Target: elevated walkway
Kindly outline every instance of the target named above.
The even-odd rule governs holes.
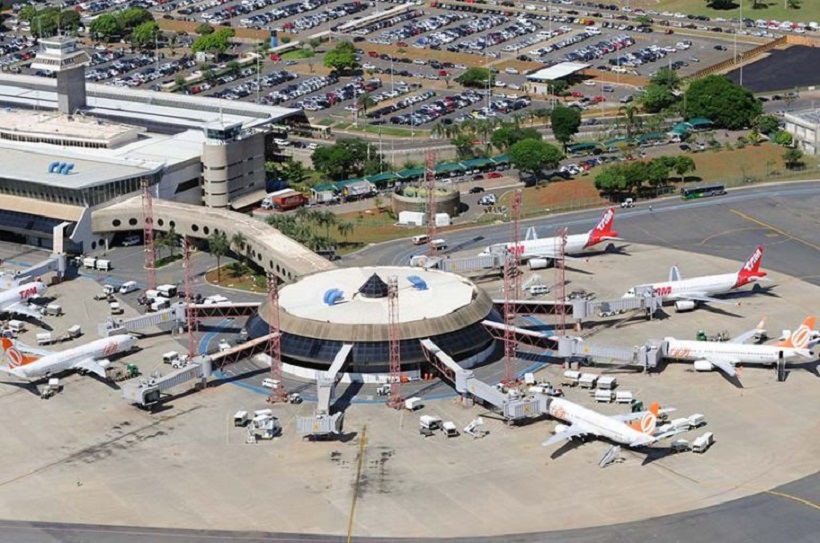
[[[104,323],[98,323],[98,336],[105,337],[127,333],[135,333],[148,328],[168,323],[174,323],[178,325],[185,323],[187,319],[185,302],[178,302],[170,308],[125,319],[118,319],[110,318]],[[256,302],[241,303],[193,304],[194,311],[197,319],[208,318],[243,317],[249,317],[256,313],[262,303]]]
[[[247,239],[244,254],[264,270],[271,272],[284,281],[292,281],[298,277],[319,271],[335,269],[335,265],[277,230],[263,221],[255,219],[247,215],[226,210],[174,202],[157,198],[152,205],[155,227],[166,232],[172,224],[177,234],[206,240],[211,231],[224,232],[229,240],[236,233],[241,232]],[[96,233],[122,232],[142,229],[143,221],[141,197],[133,197],[94,211],[92,215],[92,231]]]
[[[328,371],[321,375],[317,379],[317,397],[318,399],[316,411],[316,415],[327,415],[330,411],[330,402],[335,398],[335,388],[340,374],[349,361],[349,357],[354,345],[352,344],[343,344],[342,348],[338,351]]]

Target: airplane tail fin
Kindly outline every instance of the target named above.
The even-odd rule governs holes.
[[[677,265],[673,265],[670,269],[668,281],[671,282],[680,281],[682,278],[680,271]]]
[[[808,350],[811,342],[815,339],[815,333],[817,317],[812,315],[807,317],[796,330],[793,331],[790,336],[776,343],[779,347],[791,348],[801,350]]]
[[[648,435],[653,435],[655,431],[660,410],[660,406],[657,402],[653,402],[650,406],[648,411],[639,419],[634,421],[629,425],[634,429]]]
[[[585,247],[591,247],[603,241],[618,240],[618,232],[613,230],[612,229],[614,223],[615,213],[615,207],[610,207],[605,211],[597,224],[589,233],[588,241]]]
[[[8,370],[13,370],[18,367],[26,365],[36,361],[39,357],[20,352],[13,342],[8,338],[0,338],[0,345],[2,348],[2,357],[7,363]]]
[[[764,247],[762,246],[756,248],[754,252],[740,269],[737,275],[737,281],[735,287],[738,287],[753,282],[757,281],[767,276],[767,272],[760,271],[760,264],[761,266],[764,251]]]

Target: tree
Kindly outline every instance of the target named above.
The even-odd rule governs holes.
[[[107,42],[111,41],[114,37],[122,35],[122,29],[116,16],[107,13],[101,15],[89,25],[89,31],[95,38],[103,40]]]
[[[153,20],[139,24],[131,33],[131,42],[135,48],[142,48],[150,44],[153,44],[158,36],[159,29],[157,25]]]
[[[197,26],[194,31],[197,34],[201,36],[211,34],[214,32],[214,27],[207,23],[202,23]]]
[[[777,145],[788,146],[792,144],[793,140],[792,135],[788,132],[784,130],[780,130],[775,134],[774,141]]]
[[[155,240],[155,246],[159,249],[169,249],[170,256],[174,255],[180,246],[181,240],[181,236],[176,233],[175,229],[172,225],[169,231],[161,231],[157,236]]]
[[[216,54],[222,54],[227,50],[230,44],[230,39],[235,35],[235,31],[231,28],[224,28],[213,33],[198,37],[193,43],[191,48],[194,53],[200,52],[204,52]]]
[[[712,121],[716,127],[730,129],[739,129],[751,126],[753,121],[762,114],[762,104],[747,90],[723,76],[711,75],[695,81],[691,84],[686,92],[686,107],[685,118],[704,117]]]
[[[58,24],[60,29],[65,30],[76,30],[79,28],[81,21],[80,15],[78,12],[71,9],[65,9],[67,10],[60,11],[58,15]]]
[[[353,175],[360,176],[379,172],[384,169],[388,169],[383,157],[375,146],[359,138],[338,139],[336,144],[329,146],[321,146],[314,151],[311,156],[315,168],[327,174],[330,178],[338,180],[346,179]]]
[[[656,159],[649,162],[646,169],[647,176],[647,180],[651,186],[656,187],[663,186],[667,184],[670,172],[670,168],[666,161],[658,159]]]
[[[24,21],[29,23],[33,23],[37,15],[37,8],[30,4],[25,4],[21,9],[18,15],[19,20]]]
[[[303,49],[301,52],[303,58],[307,60],[307,63],[310,71],[313,72],[313,60],[315,56],[315,51],[311,49]]]
[[[656,74],[651,77],[650,84],[658,85],[671,91],[679,90],[681,81],[677,72],[667,67],[663,67],[658,70]]]
[[[779,129],[780,123],[777,117],[768,114],[764,114],[757,117],[753,122],[753,126],[762,134],[769,135],[776,132]]]
[[[480,67],[470,67],[465,72],[455,79],[456,82],[466,87],[479,88],[485,89],[494,83],[495,74],[486,68]]]
[[[581,116],[580,111],[573,109],[560,106],[554,109],[551,113],[550,119],[553,133],[556,139],[561,142],[565,150],[567,145],[577,133],[581,123]]]
[[[359,64],[356,58],[355,48],[351,42],[344,41],[339,43],[336,47],[326,52],[324,59],[324,65],[329,68],[337,71],[341,73],[345,73],[357,68]]]
[[[800,9],[802,5],[802,0],[786,0],[786,4],[789,9]]]
[[[648,165],[644,162],[636,161],[623,166],[623,175],[625,176],[627,189],[631,191],[640,187],[649,177]]]
[[[310,176],[307,170],[301,162],[289,159],[285,162],[281,171],[282,175],[287,181],[290,186],[296,186],[304,184]]]
[[[225,65],[226,68],[229,73],[232,74],[238,73],[240,69],[240,65],[238,61],[234,60],[229,60]]]
[[[315,52],[320,46],[322,42],[319,38],[313,38],[309,40],[308,44],[312,51]]]
[[[339,234],[343,236],[347,243],[348,236],[354,231],[355,227],[354,223],[350,221],[342,221],[337,223],[336,227]]]
[[[509,154],[511,163],[520,171],[533,174],[538,180],[542,175],[543,169],[552,169],[556,168],[561,159],[564,158],[564,154],[556,147],[541,140],[531,139],[526,139],[516,143],[509,148]]]
[[[247,249],[248,249],[247,238],[241,231],[237,231],[230,239],[230,245],[234,253],[242,257],[243,261],[246,257]]]
[[[640,98],[640,101],[645,111],[649,113],[657,113],[673,105],[677,102],[677,97],[668,89],[662,86],[650,83]]]
[[[185,86],[186,82],[186,80],[183,74],[179,74],[175,77],[174,82],[177,88],[181,88]]]
[[[153,15],[148,10],[141,8],[128,8],[118,13],[117,16],[120,26],[127,32],[146,22],[154,21]]]
[[[692,158],[687,156],[679,155],[681,156],[674,157],[674,163],[673,168],[676,174],[681,176],[681,182],[683,182],[685,174],[696,170],[696,164]]]
[[[786,168],[790,170],[800,168],[803,164],[803,158],[804,154],[802,150],[795,148],[789,148],[784,152],[783,157],[785,164]]]
[[[368,108],[376,105],[376,102],[370,93],[365,92],[357,98],[357,105],[363,112],[363,114],[366,118]]]
[[[538,140],[542,139],[542,134],[537,130],[533,128],[527,128],[523,129],[510,125],[504,125],[493,131],[490,140],[493,146],[500,151],[505,151],[514,144],[525,139],[534,139]]]
[[[619,114],[623,115],[625,126],[627,133],[627,138],[631,139],[636,122],[636,112],[635,108],[632,104],[628,104],[619,108]]]
[[[455,147],[458,158],[463,159],[475,158],[475,147],[471,135],[460,133],[451,138],[450,143]]]
[[[612,198],[615,194],[622,193],[627,191],[627,184],[623,166],[619,164],[615,164],[604,168],[595,178],[594,184],[596,189]]]
[[[207,238],[208,248],[209,252],[217,259],[217,283],[221,283],[221,273],[220,266],[221,258],[227,253],[230,248],[230,244],[225,233],[222,231],[214,232]]]

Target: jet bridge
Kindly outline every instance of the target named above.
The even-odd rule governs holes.
[[[643,367],[644,372],[654,369],[662,358],[666,356],[668,345],[666,341],[649,341],[643,345],[630,347],[613,346],[590,343],[581,338],[565,336],[557,339],[557,346],[554,355],[558,357],[571,359],[576,358],[601,358],[613,360],[619,360],[638,365]]]
[[[526,397],[522,398],[510,397],[497,388],[478,379],[472,370],[465,370],[431,340],[427,338],[420,341],[430,363],[437,367],[442,373],[452,377],[456,391],[464,395],[468,394],[478,399],[499,412],[509,422],[513,422],[528,418],[537,417],[548,411],[546,397]]]
[[[316,380],[317,392],[317,406],[313,416],[309,417],[299,417],[296,422],[298,431],[305,437],[318,438],[340,433],[343,413],[339,412],[331,415],[330,410],[331,402],[335,396],[335,388],[342,372],[350,360],[350,355],[354,346],[353,344],[343,344],[337,353],[328,371],[319,373]]]
[[[103,337],[135,332],[168,323],[173,323],[178,326],[187,321],[186,303],[181,301],[166,309],[124,319],[109,318],[105,323],[98,323],[98,336]],[[251,316],[257,312],[260,305],[259,301],[242,303],[192,304],[197,318],[218,318]]]

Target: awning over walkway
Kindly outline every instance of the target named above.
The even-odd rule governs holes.
[[[233,209],[241,209],[252,205],[261,201],[267,194],[266,189],[259,189],[232,200],[229,205]]]

